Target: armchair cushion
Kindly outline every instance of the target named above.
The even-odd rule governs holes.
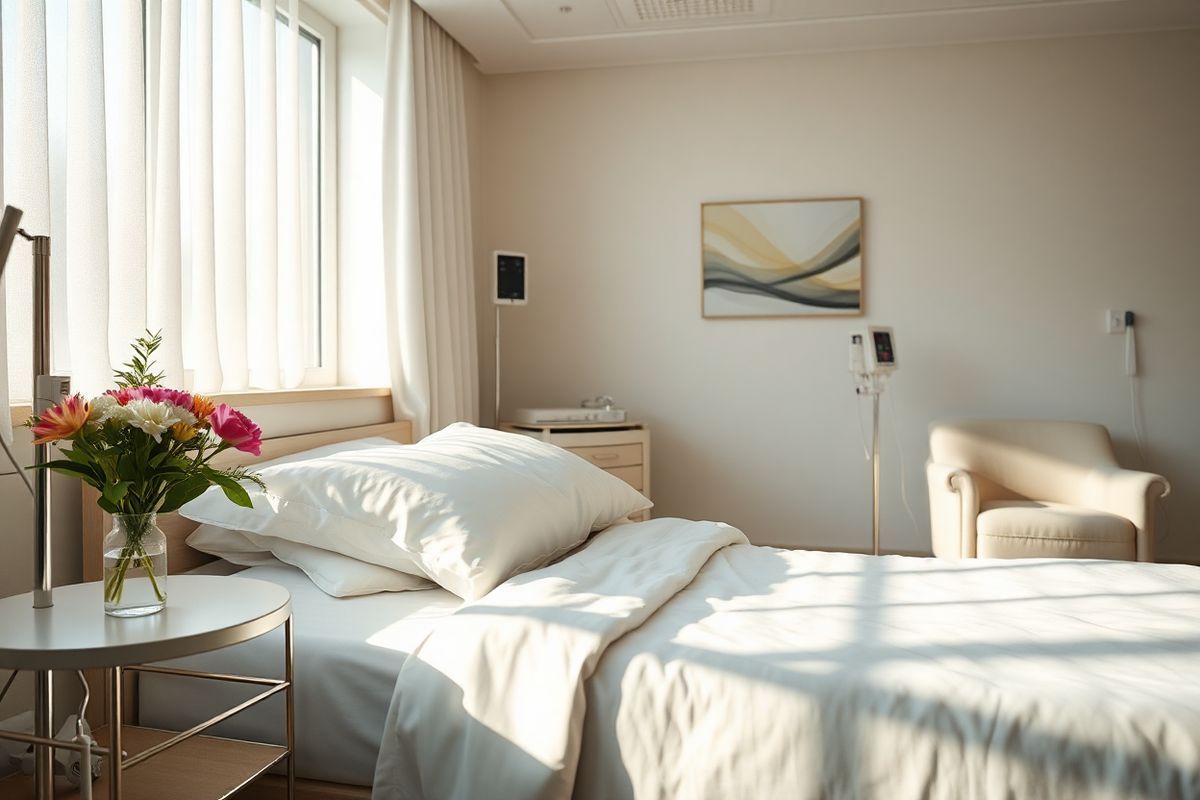
[[[1056,503],[1026,500],[1005,500],[982,503],[977,521],[978,556],[984,558],[1041,557],[1136,560],[1137,528],[1127,518],[1095,509]]]

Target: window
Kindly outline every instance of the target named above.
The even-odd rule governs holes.
[[[335,125],[323,123],[336,112],[332,103],[334,88],[332,65],[336,63],[334,28],[326,19],[301,3],[298,55],[299,179],[301,244],[299,250],[303,286],[298,294],[302,307],[305,366],[308,372],[307,384],[336,384],[336,248],[323,245],[336,243],[336,222],[332,199],[335,183],[332,170],[336,162]],[[244,59],[247,65],[258,63],[260,42],[258,0],[243,0]],[[279,5],[276,21],[276,59],[278,74],[283,73],[288,22],[284,0]],[[256,104],[247,103],[247,140],[254,141],[261,134]],[[247,66],[247,95],[257,90],[257,74]]]
[[[201,391],[337,384],[336,36],[334,26],[301,2],[295,38],[287,19],[288,0],[279,0],[274,27],[275,65],[261,64],[263,12],[258,0],[227,2],[130,3],[0,0],[3,93],[3,200],[25,210],[24,226],[54,238],[51,274],[52,369],[72,376],[76,390],[92,393],[110,384],[110,365],[125,361],[127,343],[147,326],[164,329],[159,363],[171,381]],[[27,265],[5,273],[5,305],[8,315],[7,375],[14,399],[25,398],[30,385],[31,279]],[[263,75],[276,79],[274,133],[264,128]],[[240,10],[241,42],[237,40],[234,12]],[[212,54],[201,44],[211,35]],[[228,57],[240,49],[244,61]]]
[[[297,251],[301,284],[293,294],[300,307],[306,386],[332,385],[337,382],[336,215],[336,118],[335,90],[336,39],[334,26],[305,4],[300,4],[297,81],[299,172],[295,185],[299,198],[299,244]],[[261,17],[259,0],[243,0],[243,57],[245,65],[248,227],[256,223],[250,210],[255,202],[253,181],[254,145],[262,134],[259,106],[254,100],[260,90],[258,69],[261,49]],[[276,75],[284,75],[288,29],[287,0],[278,0],[276,18]],[[190,63],[196,30],[195,11],[184,0],[181,35],[181,63]],[[191,75],[183,69],[181,109],[190,108]],[[187,162],[183,160],[182,216],[187,219]],[[185,239],[183,279],[185,287],[190,280],[189,249]],[[188,153],[188,126],[185,117],[181,130],[181,153]],[[281,134],[285,101],[281,91],[277,97],[277,114]],[[214,31],[219,30],[224,7],[214,4]],[[214,113],[221,113],[220,98],[214,97]],[[214,60],[219,58],[220,43],[215,41]],[[288,198],[279,197],[280,206]]]

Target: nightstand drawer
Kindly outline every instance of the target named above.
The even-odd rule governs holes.
[[[572,452],[584,458],[595,465],[605,469],[638,465],[643,464],[642,445],[637,443],[625,445],[593,446],[575,447],[567,448]]]
[[[606,469],[606,471],[625,482],[640,492],[644,489],[643,476],[643,467],[640,465],[620,467]]]

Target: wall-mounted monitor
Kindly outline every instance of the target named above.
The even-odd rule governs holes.
[[[526,254],[504,251],[495,251],[493,260],[494,276],[494,289],[493,300],[495,304],[523,305],[528,303],[528,260]]]

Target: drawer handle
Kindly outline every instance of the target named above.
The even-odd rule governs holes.
[[[603,454],[595,454],[590,457],[596,461],[606,461],[615,460],[619,458],[619,454],[613,453],[607,453]]]

